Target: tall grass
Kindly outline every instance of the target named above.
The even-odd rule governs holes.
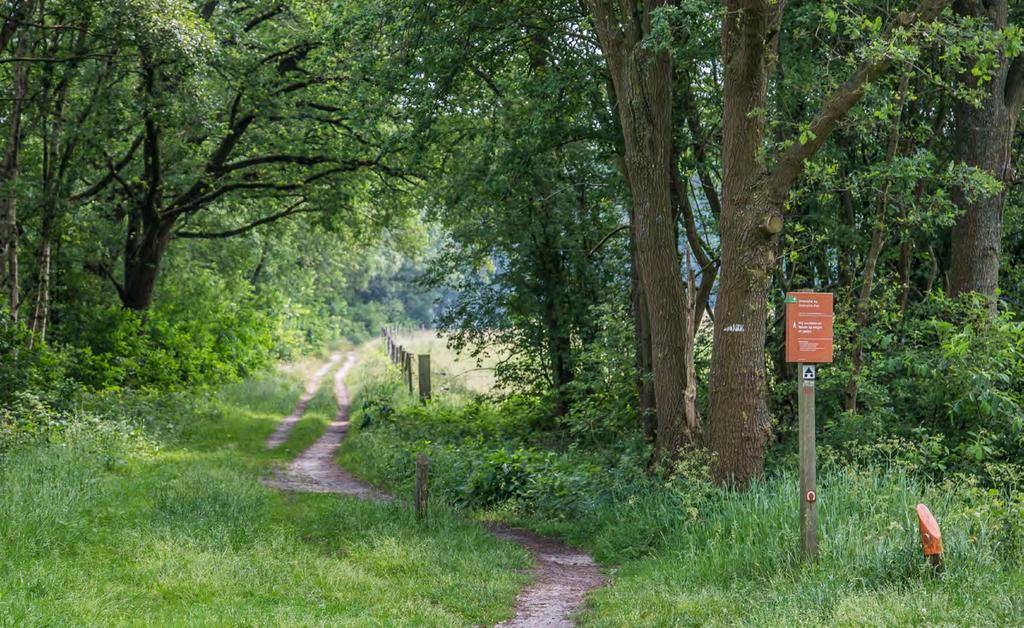
[[[335,410],[329,379],[282,450],[265,453],[262,444],[278,419],[290,412],[302,386],[298,378],[277,373],[240,384],[214,395],[155,401],[108,398],[103,404],[108,415],[133,419],[130,426],[112,418],[69,428],[58,438],[14,448],[0,458],[0,625],[264,625],[355,625],[458,626],[493,623],[509,616],[529,562],[525,552],[440,509],[421,527],[403,504],[378,504],[340,496],[285,493],[262,486],[258,480],[317,437]]]
[[[590,550],[612,573],[611,585],[594,593],[582,623],[595,626],[682,625],[1019,625],[1024,624],[1024,523],[1020,519],[1024,502],[1016,491],[984,492],[962,478],[936,486],[900,469],[824,466],[819,477],[820,559],[807,565],[798,553],[798,484],[794,469],[770,474],[743,491],[713,487],[700,460],[690,460],[669,480],[648,476],[641,461],[627,451],[552,447],[548,438],[531,434],[529,423],[509,404],[475,406],[443,401],[422,408],[386,382],[366,389],[356,401],[358,429],[345,445],[346,466],[402,493],[411,490],[413,454],[422,450],[431,456],[432,497],[477,515],[559,535]],[[926,502],[943,526],[947,571],[937,575],[923,560],[914,506]]]

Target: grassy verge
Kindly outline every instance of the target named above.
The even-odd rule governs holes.
[[[747,491],[730,491],[711,486],[697,460],[679,470],[670,481],[653,479],[643,469],[642,456],[621,448],[554,446],[546,436],[532,436],[529,421],[515,404],[441,401],[423,408],[397,385],[367,386],[355,403],[357,431],[346,442],[344,462],[351,470],[402,493],[409,491],[414,452],[427,452],[432,461],[432,498],[457,509],[560,536],[591,550],[612,576],[610,586],[594,592],[580,621],[588,626],[809,625],[1019,625],[1024,617],[1024,497],[1010,486],[1000,491],[982,490],[965,477],[936,486],[896,470],[845,468],[823,465],[818,489],[822,558],[815,564],[803,564],[797,554],[796,477],[789,472],[770,475]],[[921,500],[930,506],[943,526],[948,571],[938,576],[924,565],[913,507]],[[384,369],[369,358],[365,367]]]
[[[523,551],[494,539],[477,527],[439,510],[426,528],[415,525],[407,508],[330,495],[287,494],[262,486],[257,480],[313,441],[335,411],[329,378],[284,447],[265,453],[263,443],[279,418],[289,413],[302,387],[298,376],[279,372],[207,396],[103,403],[105,416],[97,420],[76,419],[55,442],[20,445],[0,457],[0,625],[450,625],[488,624],[508,616],[524,577],[517,572],[529,564]],[[110,417],[117,415],[146,423],[142,432]]]

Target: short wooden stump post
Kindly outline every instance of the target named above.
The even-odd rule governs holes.
[[[427,515],[428,501],[428,484],[429,460],[426,455],[422,453],[418,453],[416,457],[415,474],[415,510],[416,520],[419,522],[425,521]]]

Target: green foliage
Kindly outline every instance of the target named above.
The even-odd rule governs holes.
[[[48,440],[60,432],[66,425],[65,415],[30,393],[20,392],[13,395],[0,409],[0,454],[28,443]]]
[[[589,549],[601,561],[616,565],[612,584],[595,592],[580,625],[784,625],[845,623],[912,624],[916,621],[1006,623],[1023,611],[1014,593],[1022,578],[1020,558],[1021,500],[1018,489],[987,490],[976,479],[954,476],[940,484],[930,484],[896,464],[856,467],[825,460],[819,476],[821,560],[809,566],[799,559],[794,469],[771,473],[743,491],[719,488],[710,481],[708,456],[697,451],[685,456],[666,478],[652,477],[645,469],[646,454],[619,443],[579,446],[551,441],[550,434],[531,429],[530,412],[514,406],[512,401],[419,405],[387,381],[360,391],[355,419],[362,423],[343,446],[343,463],[359,474],[396,489],[399,495],[411,494],[415,453],[427,453],[431,461],[431,498],[476,512],[482,516],[561,535]],[[938,515],[946,549],[946,574],[937,578],[922,556],[914,506],[923,501]]]
[[[957,473],[975,476],[992,485],[1018,484],[1024,475],[1020,462],[1024,449],[1024,325],[1008,312],[990,319],[986,306],[974,296],[955,300],[934,296],[910,309],[903,318],[880,313],[873,325],[862,333],[867,357],[859,379],[859,411],[855,414],[842,411],[842,396],[850,375],[849,364],[842,360],[820,371],[819,392],[820,441],[844,461],[870,464],[881,462],[938,479]],[[790,410],[782,410],[788,416],[782,427],[783,451],[792,451]],[[781,408],[795,394],[792,385],[775,390]],[[785,465],[790,459],[786,456],[777,462]]]
[[[580,349],[576,364],[579,372],[566,391],[570,404],[569,414],[559,418],[559,422],[573,441],[584,447],[593,447],[639,439],[637,403],[637,372],[633,347],[634,339],[627,312],[614,305],[607,305],[596,308],[595,336]]]
[[[0,370],[0,404],[8,402],[19,393],[25,392],[59,397],[68,392],[69,383],[64,377],[64,365],[59,355],[37,343],[29,348],[30,331],[21,324],[11,323],[9,316],[4,308],[0,308],[0,360],[3,366]]]
[[[596,449],[590,442],[551,449],[550,435],[532,428],[548,409],[532,397],[510,396],[497,403],[481,397],[469,402],[432,402],[426,405],[410,404],[401,388],[386,382],[360,390],[353,421],[360,425],[359,436],[345,445],[345,463],[375,481],[404,490],[410,489],[415,453],[426,452],[432,460],[432,495],[463,508],[496,508],[558,521],[574,520],[594,514],[615,499],[658,480],[650,479],[643,466],[649,450],[636,433],[617,443],[605,442],[606,448]]]
[[[94,388],[132,388],[155,387],[163,390],[199,385],[240,378],[267,364],[275,344],[274,321],[260,307],[245,284],[232,286],[212,272],[193,272],[189,280],[168,285],[155,306],[144,314],[124,309],[117,305],[76,311],[75,337],[67,338],[63,350],[67,353],[68,375]],[[81,347],[71,344],[87,339],[90,343]]]
[[[176,624],[184,618],[220,625],[297,625],[302,623],[453,626],[490,625],[507,618],[529,562],[526,552],[441,509],[432,510],[429,527],[420,526],[406,507],[324,495],[288,494],[261,486],[259,480],[316,434],[295,434],[284,452],[265,452],[263,443],[279,419],[290,410],[301,383],[277,374],[198,395],[111,395],[83,402],[90,410],[62,415],[65,426],[48,438],[35,438],[8,449],[6,414],[0,413],[0,539],[0,623],[18,625]],[[53,412],[26,398],[16,410],[19,417],[54,417]],[[311,410],[318,418],[327,408],[314,403]]]

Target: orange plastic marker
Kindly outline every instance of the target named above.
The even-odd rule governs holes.
[[[940,529],[936,520],[928,508],[923,504],[917,504],[916,509],[919,521],[919,525],[924,555],[928,558],[929,562],[933,567],[941,568],[943,560],[943,549]]]

